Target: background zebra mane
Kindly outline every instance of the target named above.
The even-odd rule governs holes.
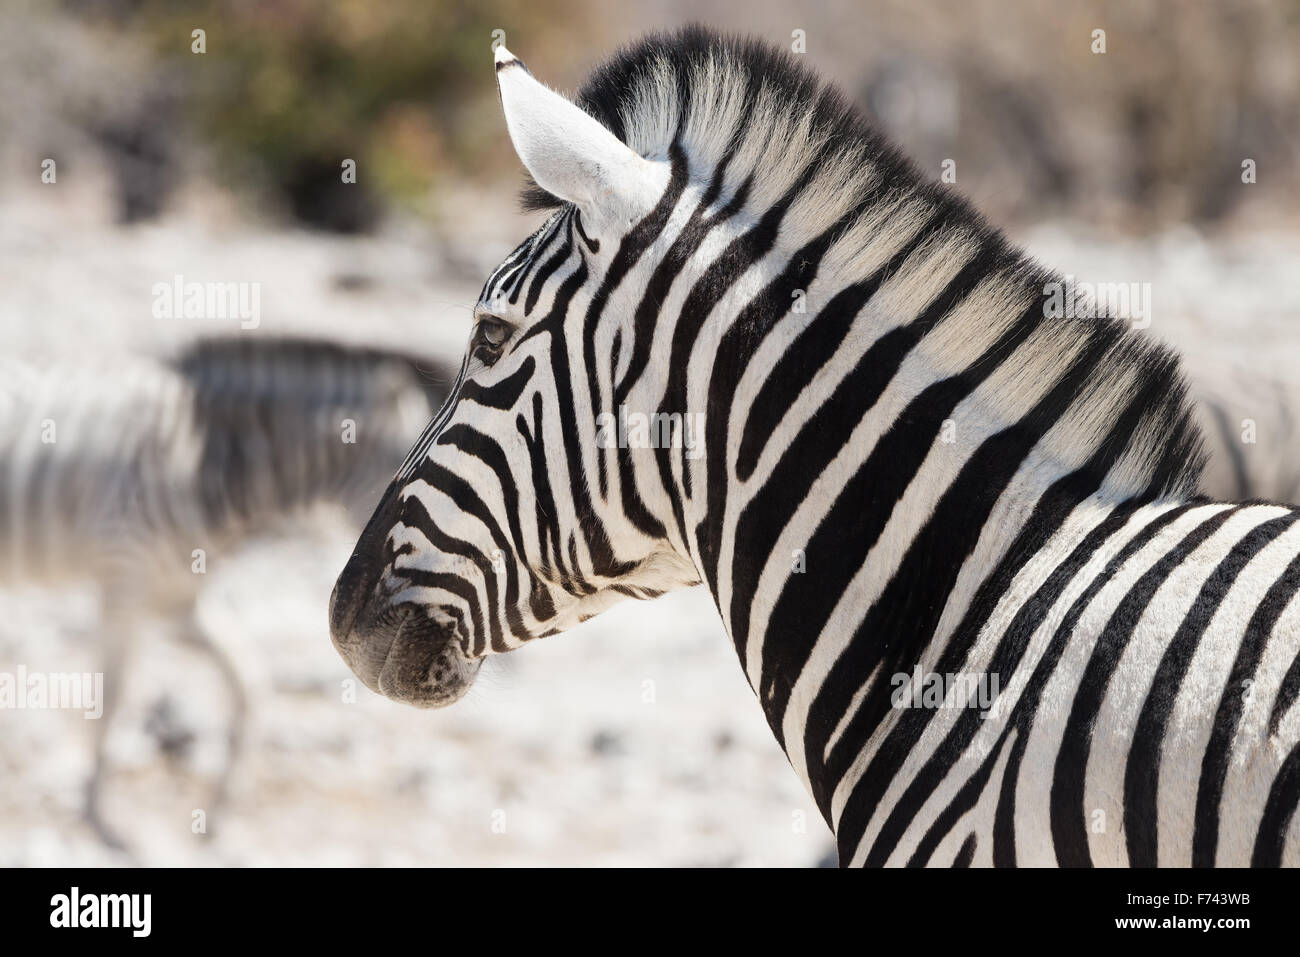
[[[193,387],[200,407],[245,405],[252,406],[273,402],[286,406],[344,405],[377,401],[381,396],[417,384],[425,393],[433,410],[440,405],[449,384],[448,372],[439,363],[398,351],[306,337],[258,336],[217,336],[201,338],[187,345],[171,363]]]
[[[958,194],[926,176],[867,122],[862,113],[792,54],[766,42],[691,26],[670,34],[652,34],[627,47],[596,68],[576,96],[576,102],[642,157],[666,159],[675,142],[686,156],[691,179],[705,189],[722,169],[721,205],[743,187],[750,209],[789,206],[780,226],[782,245],[791,251],[829,231],[835,237],[816,277],[833,285],[862,281],[882,266],[891,251],[929,219],[943,224],[913,255],[918,271],[950,276],[982,248],[986,279],[956,306],[938,345],[951,344],[955,375],[964,342],[988,342],[1002,322],[1039,312],[1033,340],[1018,350],[1009,399],[997,409],[1009,423],[1028,414],[1028,405],[1015,406],[1015,397],[1031,394],[1033,385],[1059,377],[1084,344],[1105,346],[1104,359],[1090,374],[1079,376],[1068,419],[1068,440],[1048,441],[1045,454],[1076,466],[1102,447],[1113,421],[1140,390],[1147,411],[1111,474],[1110,488],[1116,495],[1194,494],[1203,464],[1202,444],[1175,354],[1111,316],[1085,320],[1045,318],[1042,304],[1049,284],[1063,280],[1010,243]],[[529,180],[520,198],[525,209],[560,209],[564,202]]]
[[[171,361],[192,394],[194,421],[202,441],[198,491],[209,522],[222,525],[259,516],[277,515],[321,497],[342,497],[349,506],[354,496],[370,505],[380,489],[352,485],[374,468],[387,481],[386,456],[395,469],[403,451],[446,396],[450,378],[442,365],[396,351],[324,340],[261,335],[200,338]],[[345,418],[356,422],[354,440],[348,444],[340,439]]]

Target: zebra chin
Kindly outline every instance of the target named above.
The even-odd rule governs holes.
[[[369,689],[393,700],[419,708],[439,708],[452,704],[465,695],[477,675],[482,660],[466,656],[452,626],[437,621],[420,608],[410,605],[397,606],[367,622],[358,620],[345,632],[332,631],[333,643],[348,666]]]

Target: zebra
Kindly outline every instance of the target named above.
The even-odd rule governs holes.
[[[1209,453],[1199,488],[1211,497],[1242,500],[1258,498],[1290,503],[1300,502],[1300,387],[1285,376],[1258,368],[1258,363],[1215,357],[1211,359],[1197,359],[1187,363],[1198,419]]]
[[[169,358],[129,357],[111,362],[3,360],[0,371],[0,581],[60,583],[69,578],[92,578],[102,590],[104,700],[102,717],[94,725],[94,769],[87,787],[85,817],[108,847],[127,848],[103,814],[101,798],[109,771],[106,742],[128,668],[132,636],[147,613],[169,619],[216,664],[231,704],[225,760],[206,811],[211,822],[225,802],[229,779],[244,746],[255,675],[218,630],[201,626],[195,605],[209,561],[218,561],[247,539],[314,503],[336,503],[357,512],[381,490],[414,437],[444,398],[449,377],[437,363],[377,348],[259,335],[200,338]]]
[[[1203,452],[1176,356],[1116,318],[1050,319],[1045,290],[1060,277],[1012,246],[951,191],[927,180],[795,56],[757,40],[693,28],[645,37],[598,66],[574,102],[544,86],[501,44],[494,59],[509,140],[531,179],[523,204],[550,214],[486,279],[457,381],[378,503],[337,581],[330,603],[331,641],[369,689],[421,709],[448,705],[466,694],[485,658],[568,629],[616,602],[701,584],[710,592],[771,730],[833,833],[842,865],[1293,865],[1300,861],[1300,657],[1300,511],[1266,504],[1214,502],[1195,493]],[[972,680],[984,690],[962,696],[950,678]]]

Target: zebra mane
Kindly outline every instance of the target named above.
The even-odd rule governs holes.
[[[450,383],[447,371],[440,363],[398,351],[306,337],[258,336],[222,336],[202,337],[190,344],[171,361],[174,368],[191,383],[200,407],[245,405],[252,407],[271,402],[285,406],[345,405],[360,402],[370,403],[414,385],[422,388],[432,410],[439,407]]]
[[[980,248],[987,278],[953,313],[963,313],[939,344],[952,343],[953,374],[959,373],[962,341],[989,341],[1001,316],[1039,310],[1034,347],[1019,350],[1009,403],[1038,383],[1058,378],[1085,344],[1106,349],[1099,371],[1077,378],[1067,439],[1048,451],[1062,461],[1084,462],[1101,447],[1115,414],[1140,391],[1148,411],[1111,483],[1116,494],[1193,494],[1203,465],[1202,444],[1175,354],[1108,315],[1086,320],[1047,319],[1043,304],[1049,286],[1063,281],[1010,243],[959,195],[922,174],[870,124],[858,109],[789,52],[765,42],[691,26],[676,32],[652,34],[625,48],[596,68],[578,93],[576,102],[642,157],[665,159],[678,148],[687,159],[691,178],[703,186],[721,170],[725,197],[743,188],[752,209],[790,208],[781,225],[782,241],[794,249],[831,230],[835,236],[825,272],[844,284],[863,281],[883,265],[882,247],[892,237],[906,237],[928,219],[940,220],[943,229],[922,247],[933,262],[959,268]],[[566,204],[529,180],[520,198],[525,209],[555,209]],[[1007,404],[1008,421],[1030,411]]]
[[[448,387],[446,376],[429,374],[442,366],[395,351],[311,338],[256,336],[219,336],[199,338],[169,362],[191,391],[193,420],[201,443],[198,473],[198,500],[211,527],[225,528],[278,516],[323,497],[350,503],[350,495],[369,495],[371,472],[383,476],[388,465],[395,467],[410,438],[411,417],[421,420],[441,405]],[[344,417],[363,421],[351,444],[338,440]]]

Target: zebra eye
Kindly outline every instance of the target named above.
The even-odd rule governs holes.
[[[508,338],[510,331],[509,325],[495,317],[489,316],[484,316],[479,319],[474,338],[474,351],[495,358]]]

